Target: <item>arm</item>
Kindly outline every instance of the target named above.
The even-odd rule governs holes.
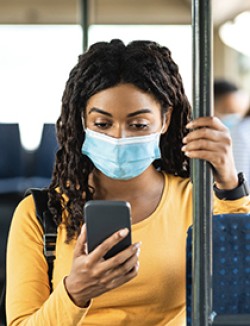
[[[129,281],[137,275],[138,267],[138,243],[131,246],[115,256],[107,260],[102,258],[112,247],[126,236],[126,232],[116,232],[88,255],[86,251],[86,231],[84,226],[76,242],[72,264],[71,272],[65,279],[61,281],[51,294],[48,279],[48,267],[43,252],[42,228],[35,215],[35,207],[32,199],[29,197],[24,199],[18,207],[14,215],[9,237],[7,256],[7,313],[8,325],[36,326],[43,325],[70,325],[75,326],[87,314],[91,299],[115,288]]]
[[[214,117],[202,117],[191,122],[186,126],[191,131],[183,140],[184,145],[182,149],[188,157],[206,160],[211,164],[212,168],[215,185],[218,191],[228,192],[230,193],[239,186],[239,182],[232,152],[232,141],[228,130],[220,121],[220,120]],[[229,213],[250,213],[250,196],[245,196],[232,200],[221,200],[216,196],[214,196],[214,214]]]
[[[189,158],[195,158],[205,160],[211,164],[215,183],[219,189],[227,189],[225,190],[234,189],[238,184],[238,179],[232,152],[232,141],[228,129],[222,124],[218,118],[214,117],[201,117],[191,122],[186,126],[190,131],[188,135],[183,140],[184,145],[182,149]]]
[[[244,213],[250,213],[250,196],[246,196],[236,200],[221,200],[214,196],[213,214],[225,214]]]
[[[76,325],[83,316],[87,313],[87,309],[76,307],[66,293],[62,280],[50,296],[50,291],[48,277],[48,269],[46,260],[43,254],[43,231],[41,226],[36,217],[34,204],[31,195],[22,201],[17,208],[14,214],[8,241],[7,256],[7,292],[6,303],[8,325],[30,325],[34,326],[45,325]]]

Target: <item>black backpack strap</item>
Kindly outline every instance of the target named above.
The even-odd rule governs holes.
[[[55,257],[56,244],[57,234],[57,226],[48,208],[48,189],[44,188],[45,189],[31,188],[26,191],[25,195],[32,194],[35,202],[36,210],[36,214],[39,221],[43,227],[44,233],[43,237],[44,243],[44,255],[47,261],[48,265],[48,270],[50,289],[52,293],[52,280],[53,264]]]
[[[3,326],[7,325],[6,318],[6,299],[5,301],[6,295],[6,282],[4,282],[2,290],[0,297],[0,325]]]

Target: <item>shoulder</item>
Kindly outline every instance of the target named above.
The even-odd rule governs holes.
[[[190,178],[185,178],[164,173],[165,178],[165,182],[167,189],[166,194],[168,198],[172,198],[176,201],[180,200],[184,203],[184,200],[190,201],[192,194],[192,184],[190,180]]]
[[[16,234],[16,236],[21,236],[26,237],[40,243],[42,242],[43,230],[42,226],[38,220],[36,214],[36,210],[34,201],[32,195],[29,195],[23,199],[18,205],[15,210],[12,221],[10,230],[10,234]]]
[[[179,176],[169,175],[171,174],[166,174],[166,178],[168,179],[169,185],[173,188],[178,189],[184,191],[191,191],[192,187],[192,185],[190,179],[191,178],[184,178]]]
[[[185,232],[192,222],[192,184],[189,178],[184,178],[177,176],[167,174],[166,177],[168,186],[166,190],[165,202],[164,206],[166,207],[168,215],[173,217],[173,220],[179,222],[178,226],[183,226],[182,230]]]

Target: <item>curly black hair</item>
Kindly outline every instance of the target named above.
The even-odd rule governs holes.
[[[171,107],[173,108],[170,126],[165,134],[161,136],[160,145],[162,158],[154,163],[156,167],[170,174],[186,177],[190,176],[189,162],[181,150],[182,144],[182,138],[189,132],[185,127],[191,117],[191,108],[184,91],[182,80],[177,65],[173,60],[169,49],[151,41],[134,41],[125,46],[121,40],[116,39],[109,42],[100,42],[91,46],[86,53],[79,56],[78,62],[70,73],[62,99],[62,110],[56,126],[59,149],[56,156],[56,161],[49,190],[49,207],[57,224],[65,223],[67,232],[67,242],[79,234],[80,227],[83,221],[83,208],[85,201],[93,198],[93,189],[89,186],[88,179],[94,166],[87,156],[83,155],[81,150],[85,135],[82,119],[85,113],[86,104],[90,97],[100,91],[122,83],[130,83],[147,93],[152,94],[161,105],[162,115]],[[67,220],[62,222],[62,212],[67,209]]]

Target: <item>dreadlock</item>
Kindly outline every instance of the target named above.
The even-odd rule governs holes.
[[[87,156],[81,154],[81,148],[85,138],[85,133],[82,121],[85,117],[85,110],[87,102],[91,96],[102,90],[112,87],[121,83],[130,83],[142,90],[153,95],[161,105],[162,115],[171,107],[173,108],[171,122],[166,133],[162,135],[160,143],[162,158],[154,163],[156,167],[170,174],[185,177],[189,177],[189,162],[181,150],[182,144],[182,138],[189,132],[185,127],[190,118],[190,105],[184,91],[181,76],[168,48],[162,47],[155,42],[147,41],[135,41],[125,46],[121,40],[113,40],[109,42],[100,42],[91,46],[87,52],[79,56],[78,64],[71,71],[63,94],[61,114],[56,124],[59,147],[56,157],[56,161],[49,190],[49,207],[57,224],[65,223],[67,232],[67,243],[78,234],[83,220],[83,207],[86,200],[92,199],[94,190],[89,185],[88,180],[94,166]],[[66,221],[62,221],[62,213],[66,208],[68,216]]]

